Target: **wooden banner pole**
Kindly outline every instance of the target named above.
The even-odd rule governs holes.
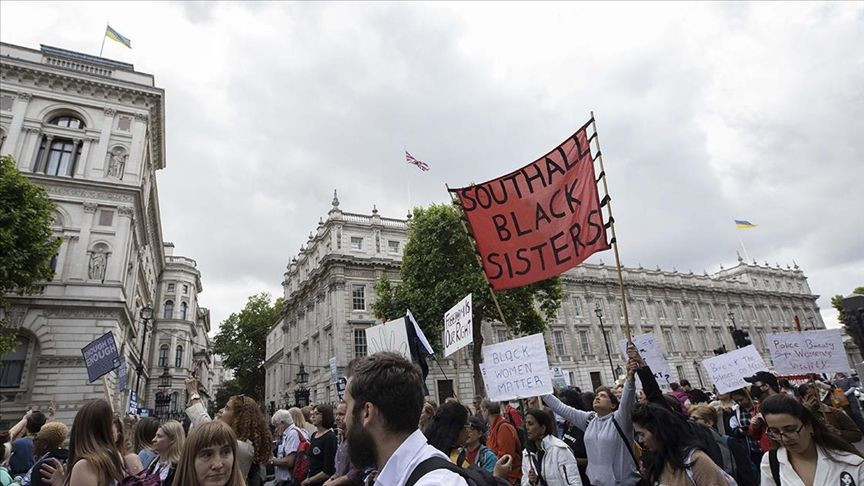
[[[626,334],[628,342],[632,340],[631,329],[626,301],[624,282],[615,228],[615,222],[613,217],[611,200],[607,200],[608,212],[612,241],[613,250],[615,259],[621,299],[621,305],[624,317]],[[601,171],[603,175],[602,180],[605,196],[609,195],[602,152],[600,148],[599,137],[593,111],[590,112],[591,121],[594,131],[594,140]]]

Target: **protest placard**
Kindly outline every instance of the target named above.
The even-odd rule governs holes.
[[[758,371],[769,371],[761,356],[752,344],[743,348],[737,349],[724,354],[703,360],[703,365],[719,393],[727,393],[737,389],[743,388],[750,385],[742,378],[754,375]]]
[[[329,361],[330,373],[330,383],[332,384],[338,382],[338,368],[337,361],[336,357],[331,357]]]
[[[562,388],[571,385],[570,378],[568,374],[560,367],[551,367],[552,383],[554,387]]]
[[[641,356],[649,367],[660,385],[668,385],[671,381],[671,372],[669,366],[653,333],[646,333],[632,336],[632,340],[639,352]],[[622,355],[627,356],[627,340],[623,339],[619,341],[619,348]],[[636,383],[638,384],[641,389],[641,383]]]
[[[120,366],[120,360],[113,334],[109,331],[85,346],[81,351],[84,358],[89,380],[91,383],[106,374]]]
[[[552,375],[548,362],[543,334],[535,334],[496,344],[485,346],[483,350],[484,361],[480,366],[489,399],[493,401],[502,401],[551,394],[553,390]]]
[[[120,365],[117,369],[118,377],[118,386],[121,391],[125,391],[128,386],[128,368],[125,359],[120,361]]]
[[[446,312],[444,316],[444,325],[442,342],[444,347],[444,356],[446,357],[473,342],[473,335],[472,330],[473,317],[472,294],[468,295]]]
[[[344,377],[339,377],[336,383],[336,388],[338,397],[340,401],[344,400],[344,396],[347,383],[347,379]]]
[[[399,353],[405,357],[410,361],[411,357],[404,316],[397,319],[380,325],[367,328],[365,332],[368,350],[369,355],[377,352],[388,351]]]
[[[783,375],[796,375],[812,373],[834,373],[838,372],[849,373],[850,367],[843,343],[840,329],[826,329],[800,332],[773,333],[766,336],[766,344],[771,354],[776,373]]]

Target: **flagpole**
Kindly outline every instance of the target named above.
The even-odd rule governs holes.
[[[109,26],[109,23],[106,22],[106,27],[105,32],[103,32],[102,40],[102,44],[101,44],[99,57],[103,57],[102,56],[104,48],[105,41],[106,35],[107,30]]]
[[[616,263],[616,267],[621,299],[621,305],[625,322],[625,328],[628,342],[632,339],[628,312],[626,302],[625,290],[621,263],[617,241],[613,214],[611,200],[607,199],[608,212],[612,241],[613,250]],[[599,160],[605,197],[608,198],[608,189],[603,158],[599,142],[599,137],[593,111],[590,112],[591,121],[594,131],[593,136],[597,153],[597,157]]]
[[[408,205],[408,212],[411,213],[413,212],[413,208],[411,194],[410,182],[411,170],[408,166],[407,159],[407,148],[403,148],[406,155],[406,162],[405,166],[406,174],[406,178],[409,204]]]
[[[739,234],[738,238],[745,256],[745,257],[749,263],[751,260],[745,246],[744,245],[743,240]]]

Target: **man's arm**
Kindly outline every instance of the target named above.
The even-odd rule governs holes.
[[[27,419],[32,413],[32,409],[28,408],[21,420],[17,423],[11,428],[9,430],[10,437],[9,440],[10,443],[19,437],[25,435]]]

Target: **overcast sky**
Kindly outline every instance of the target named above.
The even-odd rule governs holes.
[[[864,4],[860,3],[530,3],[134,3],[130,2],[52,3],[1,1],[0,40],[33,48],[45,44],[98,55],[106,22],[133,42],[132,51],[107,39],[103,56],[132,63],[137,70],[153,74],[166,93],[167,168],[158,173],[164,239],[176,243],[176,253],[196,259],[203,276],[201,303],[211,309],[214,327],[258,291],[280,295],[284,268],[328,209],[335,188],[345,211],[369,213],[375,203],[383,216],[404,217],[410,207],[448,200],[444,186],[490,179],[526,164],[558,144],[596,112],[624,264],[699,272],[735,265],[740,235],[751,257],[785,266],[795,260],[805,272],[827,322],[837,322],[829,298],[864,284]],[[424,174],[404,163],[404,148],[432,167]],[[748,219],[759,227],[745,232],[735,229],[732,219]]]

